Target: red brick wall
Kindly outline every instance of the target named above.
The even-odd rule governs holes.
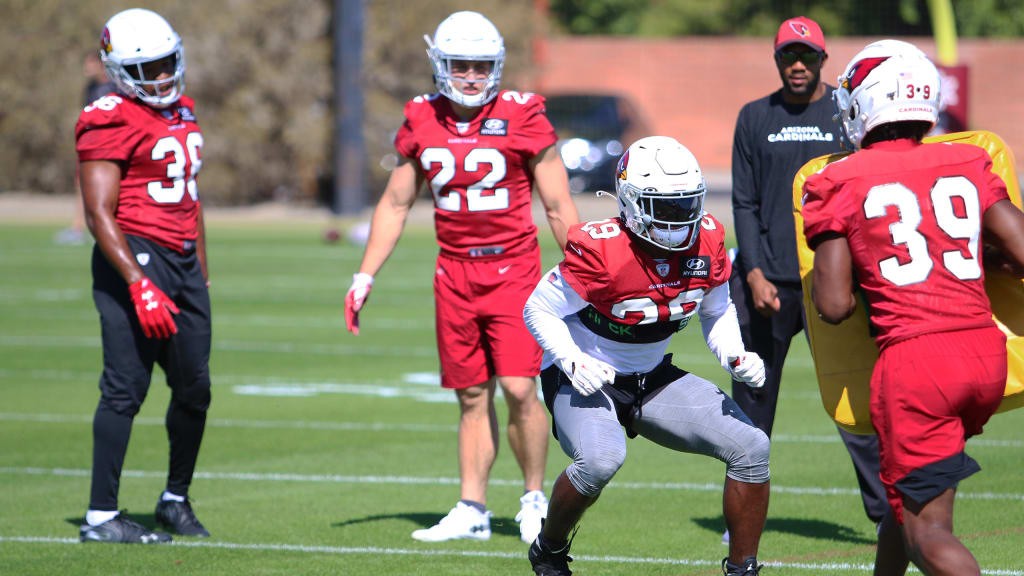
[[[665,40],[626,38],[565,37],[549,39],[535,71],[535,89],[542,94],[587,91],[623,94],[631,99],[652,132],[675,137],[693,151],[707,173],[730,171],[732,133],[737,115],[743,104],[772,92],[781,85],[772,57],[772,40],[765,38],[696,37]],[[1018,154],[1024,154],[1024,77],[1015,63],[1024,62],[1024,40],[1000,41],[961,39],[959,43],[959,62],[969,66],[969,127],[990,130],[1001,136]],[[823,69],[822,77],[832,85],[851,58],[873,38],[827,38],[830,57]],[[922,50],[934,57],[934,44],[929,38],[911,38]]]

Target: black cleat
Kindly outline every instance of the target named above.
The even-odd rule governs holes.
[[[156,506],[155,515],[157,522],[173,533],[185,536],[210,537],[209,533],[196,517],[189,501],[186,499],[183,503],[171,500],[160,500]]]
[[[80,527],[80,542],[89,542],[132,543],[148,544],[172,542],[172,536],[166,533],[153,531],[125,517],[123,512],[112,519],[99,525],[95,526],[84,524]]]
[[[560,551],[550,551],[541,542],[541,538],[539,535],[533,542],[529,548],[528,557],[531,563],[534,573],[538,576],[571,576],[572,573],[568,566],[572,559],[568,554],[571,543],[571,539]]]
[[[722,568],[724,576],[758,576],[760,569],[764,566],[757,563],[756,557],[752,556],[747,558],[738,566],[729,562],[727,557],[722,559]]]

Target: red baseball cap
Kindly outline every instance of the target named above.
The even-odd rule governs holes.
[[[802,43],[821,52],[825,52],[825,38],[819,25],[808,17],[800,16],[785,21],[781,24],[775,38],[775,51],[793,43]]]

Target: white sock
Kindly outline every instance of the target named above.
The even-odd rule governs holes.
[[[119,511],[88,510],[86,516],[86,523],[91,526],[97,526],[110,520],[118,516]]]
[[[180,496],[169,492],[165,490],[162,494],[161,500],[168,501],[185,502],[186,498],[184,496]]]
[[[531,501],[536,500],[545,501],[546,498],[542,490],[534,490],[532,491],[528,491],[524,493],[524,498],[527,498],[527,501]]]

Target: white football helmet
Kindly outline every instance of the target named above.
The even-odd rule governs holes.
[[[101,36],[100,56],[108,76],[123,94],[140,100],[155,108],[164,108],[176,102],[184,92],[185,59],[181,39],[165,19],[158,14],[149,10],[136,8],[119,12],[108,20]],[[147,64],[165,59],[166,71],[173,71],[172,77],[158,80],[153,72],[149,74],[153,78],[147,78]],[[170,83],[171,89],[162,95],[160,87],[165,87]]]
[[[439,24],[432,41],[429,36],[423,35],[428,47],[426,51],[433,67],[436,87],[439,92],[457,104],[469,107],[479,107],[491,101],[498,93],[505,53],[502,37],[494,25],[484,15],[471,11],[460,11],[452,14]],[[483,80],[484,88],[477,94],[469,95],[463,94],[460,85],[466,81],[451,77],[451,60],[486,61],[492,62],[490,74]]]
[[[940,82],[939,73],[934,65],[922,51],[912,44],[897,40],[887,39],[870,44],[854,57],[838,80],[838,88],[833,91],[833,98],[846,138],[858,150],[866,134],[881,124],[905,121],[925,121],[935,125],[939,114]]]
[[[616,194],[624,224],[637,236],[660,248],[676,251],[686,250],[693,246],[698,237],[706,189],[704,177],[695,157],[687,148],[671,137],[651,136],[635,141],[619,160],[616,181]]]

